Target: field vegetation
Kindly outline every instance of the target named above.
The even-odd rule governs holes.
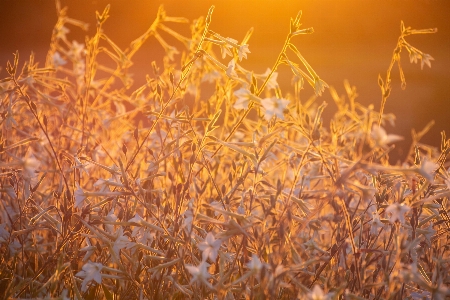
[[[394,165],[389,162],[389,153],[402,137],[385,131],[386,123],[395,124],[395,116],[383,110],[392,89],[407,87],[401,59],[431,67],[432,57],[408,43],[408,35],[434,33],[435,29],[415,30],[400,23],[399,38],[386,73],[378,77],[381,104],[364,106],[358,102],[356,88],[347,81],[340,87],[327,86],[325,74],[317,74],[301,53],[301,35],[313,33],[313,28],[301,27],[301,12],[286,20],[286,39],[275,62],[261,75],[244,68],[241,62],[258,50],[251,47],[252,28],[239,41],[214,31],[214,8],[193,22],[167,14],[161,5],[150,28],[122,50],[103,29],[104,22],[114,22],[114,16],[109,17],[109,6],[97,13],[96,34],[82,42],[71,39],[71,32],[87,29],[88,24],[71,18],[57,2],[58,20],[54,28],[46,61],[40,62],[14,54],[6,65],[8,75],[0,84],[0,297],[7,299],[429,299],[447,299],[450,295],[449,249],[450,141],[443,131],[440,149],[420,143],[432,123],[419,132],[413,131],[413,142],[404,161]],[[131,68],[134,55],[148,39],[156,39],[166,52],[162,61],[154,61],[142,87],[133,87]],[[277,81],[279,71],[292,73],[292,90],[282,91]],[[192,33],[187,37],[170,28],[173,23],[182,23]],[[334,116],[325,127],[322,114],[325,109],[336,109]],[[321,94],[330,92],[335,103],[321,102]],[[391,78],[392,68],[399,68],[400,78]],[[166,40],[177,39],[172,46]]]

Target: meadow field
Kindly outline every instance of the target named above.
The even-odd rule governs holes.
[[[387,108],[392,90],[407,89],[408,75],[405,64],[424,70],[440,63],[412,42],[437,32],[438,28],[412,28],[400,19],[395,31],[399,34],[384,71],[378,75],[377,103],[366,105],[358,96],[357,88],[342,77],[342,86],[333,87],[302,52],[302,38],[315,33],[313,27],[302,26],[302,11],[288,15],[276,59],[257,72],[247,69],[243,63],[259,50],[251,47],[255,28],[243,29],[240,37],[230,37],[214,28],[216,6],[192,21],[159,7],[149,28],[122,47],[111,38],[104,25],[115,20],[110,5],[95,13],[95,24],[72,18],[69,9],[56,1],[57,20],[44,61],[17,50],[3,67],[7,75],[0,80],[0,298],[5,299],[363,299],[450,299],[449,251],[450,141],[443,130],[437,146],[422,142],[434,123],[430,122],[419,130],[412,130],[412,140],[401,159],[393,163],[389,158],[396,144],[406,138],[390,131],[398,120]],[[162,56],[147,54],[151,66],[139,80],[132,71],[134,57],[149,42],[162,49]],[[72,38],[73,33],[86,31],[94,26],[94,34],[82,40]],[[321,99],[330,94],[333,104]]]

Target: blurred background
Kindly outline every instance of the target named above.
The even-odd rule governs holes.
[[[68,40],[84,41],[85,36],[93,36],[95,31],[95,10],[102,11],[107,4],[111,4],[110,16],[105,25],[105,33],[123,49],[133,40],[145,32],[154,19],[159,5],[163,3],[168,16],[184,16],[191,21],[206,14],[211,5],[215,5],[211,29],[226,37],[242,40],[248,29],[254,26],[254,33],[249,42],[250,55],[242,63],[245,68],[261,73],[273,65],[289,30],[289,21],[299,10],[303,10],[302,23],[304,28],[313,27],[315,32],[311,35],[302,35],[294,38],[293,42],[324,81],[335,87],[339,94],[345,94],[342,80],[346,79],[357,88],[359,102],[366,105],[373,103],[379,111],[381,97],[377,81],[378,73],[384,77],[400,32],[400,20],[414,29],[439,28],[436,34],[408,36],[407,41],[420,50],[433,56],[430,69],[426,66],[421,70],[420,63],[411,65],[407,51],[401,54],[407,84],[405,91],[401,89],[398,68],[394,68],[392,76],[392,91],[384,111],[394,113],[397,118],[395,127],[386,126],[388,132],[404,136],[405,140],[399,143],[392,153],[394,157],[402,158],[409,148],[412,127],[419,131],[432,119],[437,122],[422,141],[436,146],[440,145],[440,131],[445,130],[450,137],[450,0],[312,0],[279,1],[271,0],[193,0],[187,1],[163,0],[61,0],[62,5],[69,7],[68,16],[91,24],[87,33],[71,26]],[[0,0],[0,78],[7,77],[4,68],[16,50],[20,51],[22,62],[33,51],[39,61],[44,62],[53,27],[57,19],[54,0]],[[135,57],[133,71],[136,85],[145,81],[145,74],[151,74],[151,61],[160,59],[163,48],[152,38]],[[278,81],[283,91],[288,89],[292,75],[288,67],[280,67]],[[330,117],[335,113],[336,107],[328,91],[318,101],[328,101],[325,117]],[[175,24],[172,28],[188,36],[190,31],[187,24]],[[314,91],[306,85],[302,96],[307,99]],[[175,44],[180,50],[181,44]]]

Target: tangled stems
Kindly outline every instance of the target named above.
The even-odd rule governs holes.
[[[37,114],[37,108],[35,104],[31,100],[29,96],[23,91],[18,82],[16,78],[17,63],[19,56],[18,51],[14,54],[15,56],[15,60],[13,68],[6,68],[15,86],[16,90],[18,90],[20,94],[25,100],[28,106],[34,117],[38,123],[40,129],[41,129],[49,143],[51,149],[54,156],[59,169],[63,178],[67,191],[69,191],[69,185],[62,169],[60,161],[53,145],[46,129],[46,124],[42,124],[42,123]],[[47,119],[44,114],[44,123],[47,123]]]
[[[211,6],[209,10],[203,34],[201,38],[197,47],[197,51],[195,53],[194,58],[189,61],[187,65],[183,67],[184,72],[182,74],[181,78],[176,86],[173,90],[172,94],[168,100],[164,103],[161,109],[153,123],[151,127],[148,131],[145,137],[137,148],[132,157],[127,164],[125,171],[127,171],[134,161],[137,155],[140,151],[143,146],[161,118],[167,107],[171,104],[174,97],[176,93],[179,89],[181,85],[187,77],[193,64],[195,60],[201,57],[200,50],[203,42],[205,38],[211,21],[211,17],[215,6]]]
[[[410,62],[416,62],[420,58],[422,69],[424,64],[427,64],[430,68],[431,66],[430,60],[434,59],[428,54],[423,53],[423,52],[406,42],[405,37],[410,35],[417,34],[423,34],[436,33],[437,29],[435,28],[416,30],[409,27],[405,27],[403,21],[401,21],[401,33],[398,39],[397,44],[395,48],[388,68],[386,74],[384,82],[380,74],[378,77],[378,84],[381,90],[382,96],[380,111],[378,122],[378,126],[381,126],[381,123],[385,105],[387,99],[390,95],[391,89],[391,72],[393,67],[396,62],[398,63],[402,89],[406,89],[406,82],[403,70],[401,66],[400,59],[400,54],[403,48],[407,50],[410,56]]]

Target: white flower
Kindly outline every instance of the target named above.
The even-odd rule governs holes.
[[[222,58],[224,59],[227,55],[232,56],[234,56],[233,55],[230,49],[233,47],[228,43],[224,41],[222,45],[221,46],[221,50]],[[237,44],[238,41],[231,38],[225,38],[225,39],[233,44]]]
[[[124,235],[122,226],[120,227],[116,234],[116,239],[114,242],[113,247],[112,247],[117,256],[119,255],[119,250],[126,247],[128,249],[134,246],[135,244],[134,242],[130,242],[129,238],[128,237]]]
[[[113,178],[105,179],[107,180],[100,178],[92,185],[95,187],[100,187],[100,192],[108,192],[110,191],[109,186],[122,187],[123,187],[123,184],[118,182],[117,182],[116,178],[112,177]]]
[[[55,52],[52,58],[53,59],[53,63],[55,67],[62,66],[60,65],[64,65],[68,62],[62,58],[59,52]]]
[[[132,231],[132,232],[131,236],[135,238],[137,242],[146,245],[151,244],[154,238],[154,233],[147,229],[143,226],[135,226]],[[134,218],[128,220],[128,222],[132,222],[141,225],[146,222],[136,213]]]
[[[414,51],[411,51],[410,54],[410,63],[417,63],[418,59],[421,59],[421,55]]]
[[[247,263],[247,267],[252,271],[250,272],[258,273],[261,269],[263,266],[262,262],[256,254],[252,254],[252,256],[251,260]]]
[[[380,221],[380,217],[378,213],[379,212],[373,212],[373,218],[372,218],[370,234],[374,235],[378,234],[378,229],[384,226],[384,224]]]
[[[273,98],[266,98],[262,100],[261,99],[261,104],[264,108],[265,110],[264,119],[269,120],[275,115],[280,119],[284,119],[284,117],[283,113],[290,101],[285,99],[279,99],[275,97],[271,97]]]
[[[326,300],[331,299],[333,295],[332,293],[326,294],[324,292],[320,286],[316,284],[308,295],[308,299],[313,300]]]
[[[418,172],[431,183],[435,182],[434,181],[434,174],[435,170],[439,167],[439,165],[432,161],[427,159],[423,159],[419,169]]]
[[[251,99],[252,99],[252,95],[250,91],[249,90],[244,88],[241,88],[233,93],[238,98],[235,103],[233,107],[236,109],[247,109]]]
[[[216,240],[212,232],[209,232],[206,237],[204,241],[198,244],[198,248],[203,252],[202,257],[203,261],[206,261],[208,257],[213,261],[215,261],[217,257],[221,244],[221,240],[220,239]]]
[[[72,45],[69,54],[73,56],[75,58],[80,58],[85,52],[85,48],[84,44],[81,44],[74,40],[72,43]]]
[[[132,223],[142,224],[143,220],[139,215],[137,212],[134,217],[128,220],[128,222],[134,222]]]
[[[59,39],[66,40],[66,34],[70,32],[70,30],[64,26],[63,26],[59,28],[58,29],[56,34],[56,38]]]
[[[207,81],[208,83],[212,83],[219,80],[221,77],[220,73],[216,70],[213,70],[209,72],[204,74],[201,81],[203,82]],[[228,73],[227,74],[228,76]]]
[[[144,227],[137,226],[132,230],[132,234],[131,236],[135,238],[137,242],[142,244],[145,245],[150,245],[153,241],[155,237],[155,233],[152,232]],[[133,246],[135,244],[129,244]]]
[[[247,58],[247,53],[251,53],[249,49],[248,50],[248,45],[246,44],[244,44],[239,47],[238,54],[240,61],[242,61],[242,57]]]
[[[193,216],[193,210],[188,208],[184,213],[183,227],[185,228],[190,232],[192,228]]]
[[[227,68],[226,73],[229,78],[237,77],[237,74],[235,70],[235,63],[233,58],[228,64]]]
[[[37,160],[33,154],[30,154],[24,161],[24,168],[25,174],[28,178],[32,178],[36,176],[37,169],[39,168],[41,163],[39,162],[41,161]]]
[[[421,62],[421,69],[423,69],[423,65],[425,64],[429,67],[431,68],[431,64],[430,60],[434,60],[435,59],[428,54],[424,54],[422,57]]]
[[[405,221],[404,214],[407,212],[411,209],[409,206],[397,203],[395,203],[390,205],[386,208],[386,212],[391,214],[390,221],[392,223],[393,223],[398,220],[399,222],[403,224]]]
[[[374,140],[376,145],[380,147],[384,147],[389,144],[403,139],[403,137],[396,135],[391,134],[387,135],[386,131],[380,126],[376,125],[373,125],[371,135],[372,139]]]
[[[77,181],[76,183],[77,189],[74,193],[75,201],[75,207],[80,208],[82,208],[84,203],[84,201],[86,198],[85,194],[81,187],[79,185]]]
[[[271,76],[268,81],[267,86],[267,88],[271,89],[275,89],[278,85],[277,81],[278,73],[279,72],[273,72]],[[271,72],[270,68],[267,68],[266,72],[262,75],[264,77],[264,81],[268,75],[269,77],[270,72]]]
[[[112,208],[109,212],[107,216],[105,218],[106,221],[110,222],[114,222],[118,219],[116,215],[114,213],[114,208]],[[108,232],[112,234],[114,233],[114,225],[112,224],[105,224],[105,227]]]
[[[207,282],[207,279],[211,277],[207,269],[209,266],[208,262],[202,261],[199,266],[195,266],[187,265],[185,266],[186,268],[193,277],[190,282],[190,284],[195,283],[193,282],[199,281],[206,284],[206,285],[210,286],[209,282]]]
[[[92,280],[96,281],[99,284],[101,284],[102,278],[101,273],[100,273],[104,266],[100,263],[94,263],[90,261],[89,262],[88,262],[82,267],[82,271],[79,272],[75,275],[82,278],[84,278],[81,289],[84,293],[87,289],[87,283],[88,283]]]
[[[315,84],[314,89],[315,89],[315,93],[317,96],[321,96],[323,92],[324,92],[326,87],[328,88],[329,87],[322,79],[318,78],[316,78],[314,84]]]
[[[170,46],[165,49],[166,50],[166,54],[170,61],[173,61],[174,59],[174,55],[180,54],[179,53],[179,52],[176,47]]]
[[[86,261],[95,253],[96,247],[91,244],[88,238],[85,238],[85,239],[87,246],[79,249],[79,251],[84,252],[86,252],[85,257],[84,255],[83,261]]]
[[[76,156],[74,156],[75,165],[75,169],[76,168],[80,169],[80,176],[82,175],[83,171],[87,174],[85,175],[89,175],[89,173],[86,168],[86,165],[88,164],[82,164],[78,157]]]

